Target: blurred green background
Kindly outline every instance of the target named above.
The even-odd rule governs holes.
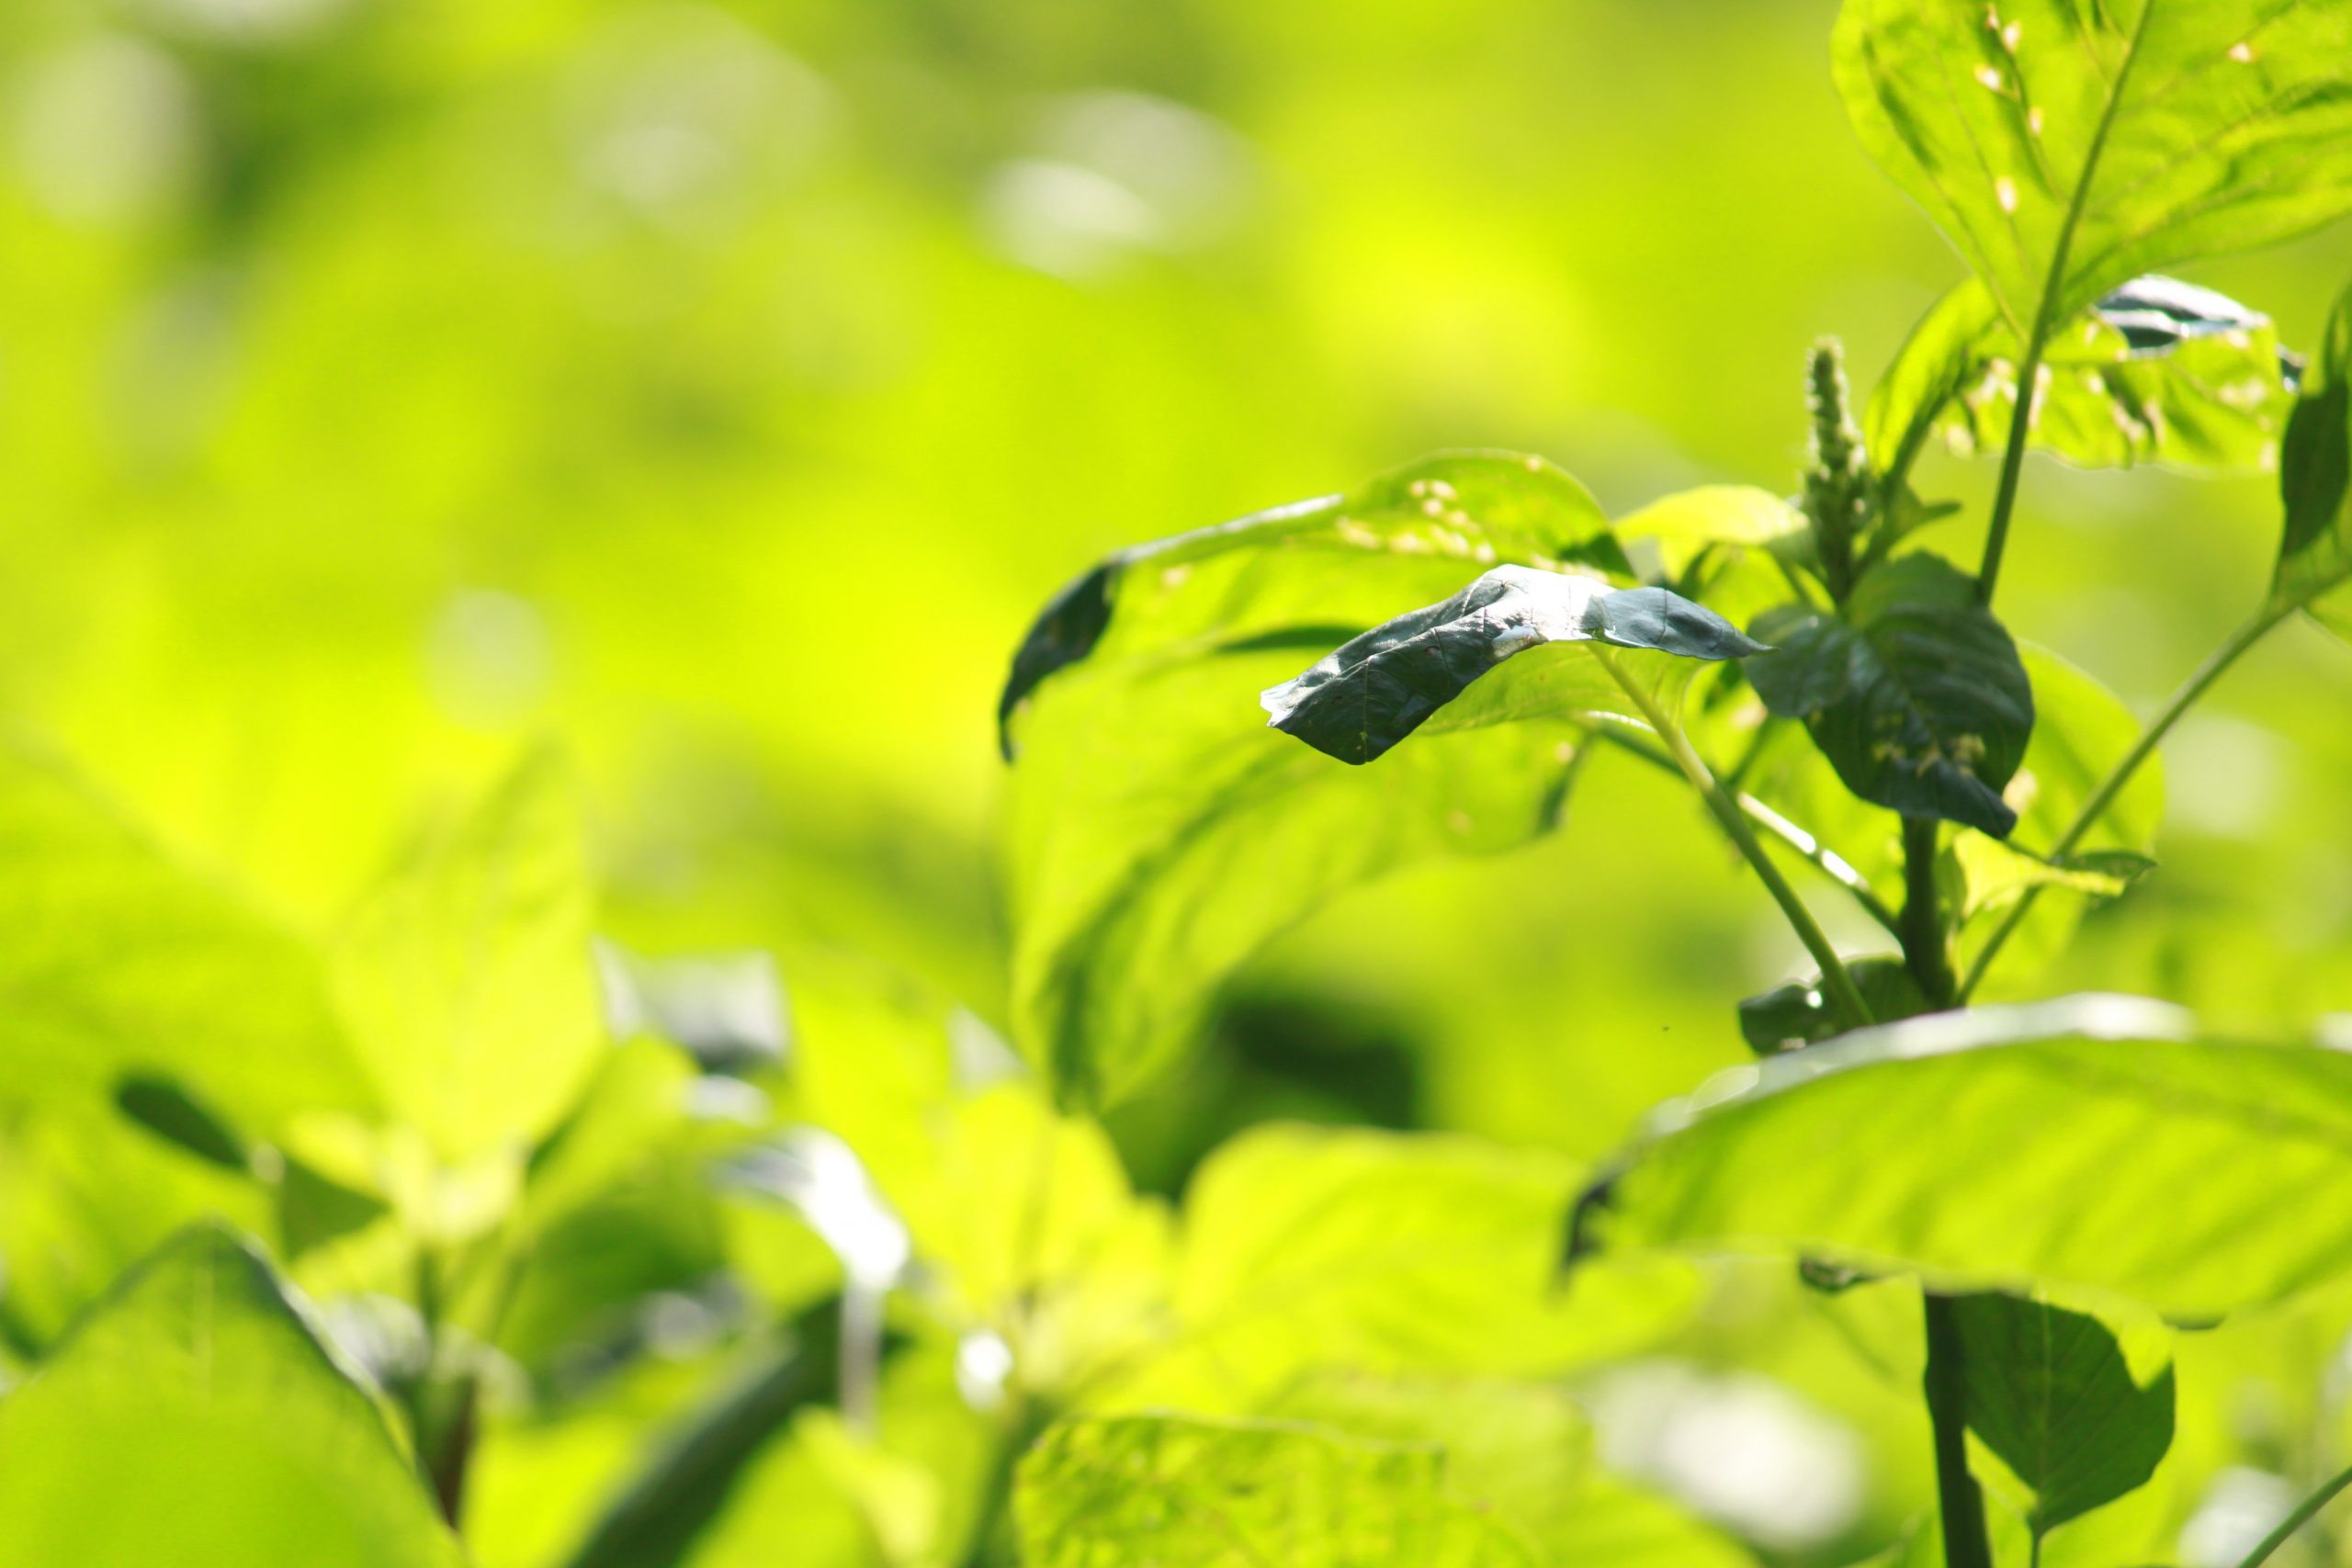
[[[0,10],[0,702],[183,852],[306,930],[326,930],[413,836],[548,736],[579,760],[594,814],[605,930],[640,952],[767,948],[795,964],[848,953],[997,1020],[1003,984],[992,702],[1012,647],[1044,596],[1106,548],[1352,483],[1430,448],[1483,444],[1545,453],[1622,512],[1663,490],[1717,479],[1792,488],[1804,438],[1798,371],[1817,333],[1841,334],[1864,385],[1961,265],[1855,146],[1826,73],[1832,0],[793,0],[729,6],[532,0],[12,0]],[[1604,758],[1551,841],[1367,890],[1286,942],[1246,976],[1199,1066],[1114,1123],[1137,1179],[1167,1190],[1225,1130],[1277,1113],[1453,1128],[1596,1156],[1651,1104],[1744,1057],[1730,1007],[1797,969],[1800,952],[1683,795]],[[2169,749],[2165,869],[2091,926],[2058,986],[2145,989],[2252,1022],[2352,1008],[2351,652],[2300,628],[2252,657]],[[2144,711],[2258,598],[2276,539],[2270,482],[2079,474],[2033,462],[2003,601],[2015,629],[2083,664]],[[2343,231],[2196,272],[2310,344],[2352,259]],[[1932,457],[1923,491],[1981,501],[1990,468]]]

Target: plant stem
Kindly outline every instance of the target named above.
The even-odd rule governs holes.
[[[1897,932],[1908,969],[1931,1009],[1948,1009],[1955,1000],[1955,983],[1950,962],[1947,936],[1935,885],[1935,861],[1938,846],[1938,821],[1934,818],[1905,816],[1902,820],[1906,893]]]
[[[1899,919],[1895,911],[1885,903],[1859,871],[1802,827],[1785,818],[1752,795],[1735,793],[1735,803],[1754,826],[1764,830],[1847,892],[1866,913],[1891,934],[1900,938]],[[1660,770],[1680,776],[1681,769],[1667,752],[1619,729],[1604,726],[1594,730],[1599,738]]]
[[[2167,733],[2234,662],[2293,612],[2294,604],[2269,603],[2238,627],[2188,678],[2097,787],[2050,851],[2052,860],[2066,854],[2076,846],[2157,749]],[[2011,908],[1973,963],[1957,996],[1965,1002],[1987,974],[1995,957],[2021,923],[2042,889],[2030,887]]]
[[[2301,1501],[2277,1528],[2240,1562],[2237,1568],[2258,1568],[2281,1545],[2348,1485],[2352,1485],[2352,1468],[2347,1468],[2335,1475]]]
[[[1595,653],[1664,743],[1668,752],[1766,887],[1819,967],[1823,987],[1849,1028],[1866,1026],[1875,1021],[1843,963],[1806,906],[1784,878],[1749,827],[1741,809],[1722,788],[1690,744],[1678,717],[1666,712],[1640,683],[1627,677],[1619,662],[1604,649],[1595,645]]]
[[[1927,1357],[1923,1386],[1932,1427],[1940,1517],[1942,1521],[1946,1568],[1993,1568],[1981,1491],[1968,1469],[1965,1438],[1964,1359],[1953,1298],[1927,1290],[1923,1293]]]
[[[2017,398],[1977,583],[1977,602],[1987,605],[1992,602],[2012,515],[2036,402],[2041,359],[2054,326],[2073,242],[2095,175],[2151,17],[2158,7],[2153,4],[2143,6],[2129,46],[2116,72],[2073,190],[2057,238],[2017,378]]]

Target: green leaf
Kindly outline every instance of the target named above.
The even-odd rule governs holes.
[[[2270,319],[2211,290],[2153,275],[2123,285],[2053,333],[2044,350],[2029,445],[2081,467],[2120,468],[2151,463],[2200,471],[2269,471],[2278,466],[2279,442],[2297,387],[2301,363],[2280,350]],[[1958,286],[1922,320],[1871,396],[1867,439],[1883,471],[1901,475],[1932,434],[1961,456],[1997,451],[2007,437],[2024,344],[1979,279]]]
[[[254,1136],[270,1136],[299,1109],[366,1105],[367,1087],[346,1053],[315,954],[303,943],[167,856],[57,762],[17,738],[0,737],[0,923],[11,934],[0,947],[0,1098],[24,1103],[68,1093],[96,1101],[134,1075],[172,1080]]]
[[[1794,604],[1758,619],[1755,634],[1777,651],[1747,666],[1750,681],[1774,715],[1801,718],[1848,788],[1863,798],[1909,815],[1939,817],[2006,837],[2017,818],[2000,795],[2022,759],[2034,721],[2032,692],[2015,644],[1990,612],[1975,602],[1973,581],[1939,558],[1915,553],[1865,574],[1839,617]]]
[[[579,821],[564,769],[543,752],[524,761],[471,817],[421,851],[359,908],[334,955],[334,983],[358,1055],[376,1082],[379,1100],[399,1123],[421,1132],[439,1156],[453,1163],[501,1150],[516,1150],[546,1134],[580,1095],[605,1041],[590,944],[591,902]]]
[[[1553,1288],[1559,1214],[1581,1175],[1572,1162],[1537,1151],[1504,1149],[1466,1138],[1272,1124],[1235,1137],[1206,1160],[1187,1191],[1175,1285],[1172,1334],[1161,1357],[1120,1393],[1129,1403],[1244,1410],[1312,1368],[1337,1368],[1361,1373],[1535,1374],[1639,1348],[1671,1329],[1693,1303],[1694,1279],[1679,1268],[1636,1267],[1596,1272],[1573,1300]]]
[[[1817,979],[1790,984],[1740,1001],[1737,1010],[1742,1038],[1759,1055],[1793,1049],[1823,1041],[1839,1032],[1842,1025]],[[1904,959],[1896,956],[1872,956],[1848,960],[1847,968],[1875,1020],[1885,1021],[1914,1016],[1927,1010],[1927,1002]]]
[[[1958,1297],[1952,1310],[1962,1345],[1967,1425],[2033,1495],[2026,1522],[2036,1536],[2140,1487],[2147,1482],[2171,1445],[2174,1427],[2174,1376],[2170,1366],[2144,1382],[2135,1376],[2116,1337],[2095,1316],[2011,1295],[1990,1292]]]
[[[2284,525],[2271,602],[2280,612],[2304,607],[2341,635],[2352,635],[2352,619],[2333,593],[2352,573],[2352,288],[2347,288],[2333,311],[2322,347],[2306,377],[2284,438],[2280,468]]]
[[[183,1234],[130,1273],[0,1411],[0,1565],[146,1568],[160,1562],[234,1562],[260,1568],[456,1568],[462,1557],[371,1393],[326,1344],[302,1307],[254,1249],[224,1230],[209,1226]]]
[[[1947,903],[1959,920],[1957,961],[1971,966],[2007,906],[2032,886],[2043,886],[2034,907],[2003,950],[1991,991],[2027,983],[2057,954],[2088,908],[2119,894],[2149,870],[2164,813],[2164,776],[2161,757],[2149,757],[2063,861],[2050,854],[2094,792],[2140,737],[2141,722],[2120,700],[2093,677],[2047,650],[2029,643],[2020,649],[2036,703],[2035,728],[2023,761],[2004,796],[2018,812],[2018,823],[2005,843],[1963,831],[1950,845]]]
[[[1808,526],[1803,514],[1785,499],[1753,486],[1711,485],[1670,493],[1616,521],[1615,533],[1626,543],[1654,540],[1669,583],[1681,578],[1702,553],[1718,546],[1770,552],[1794,552],[1809,547]]]
[[[2352,207],[2352,5],[2341,0],[2128,0],[2084,6],[2072,1],[1846,0],[1833,37],[1833,72],[1850,117],[1870,154],[1939,224],[1986,282],[2012,329],[2029,331],[2050,283],[2049,321],[2061,323],[2124,280],[2183,260],[2274,243],[2314,229]]]
[[[1303,1568],[1387,1568],[1406,1562],[1433,1568],[1483,1568],[1539,1562],[1532,1547],[1497,1520],[1446,1495],[1442,1450],[1374,1444],[1306,1427],[1216,1423],[1156,1416],[1066,1421],[1052,1427],[1020,1462],[1015,1502],[1024,1562],[1035,1568],[1120,1568],[1138,1562],[1184,1563],[1189,1568],[1249,1568],[1271,1562]]]
[[[1712,662],[1763,651],[1722,617],[1662,588],[1614,590],[1593,579],[1506,565],[1490,570],[1445,601],[1400,615],[1345,643],[1303,673],[1266,691],[1261,699],[1272,726],[1343,761],[1361,764],[1380,757],[1443,710],[1442,729],[1464,729],[1520,720],[1622,713],[1629,704],[1610,662],[1590,657],[1594,646]],[[1692,673],[1645,657],[1636,678],[1654,690]],[[1570,652],[1520,658],[1555,646]]]
[[[1913,1267],[1943,1288],[2083,1289],[2132,1298],[2169,1315],[2210,1315],[2277,1300],[2342,1271],[2352,1258],[2352,1227],[2313,1207],[2310,1196],[2352,1179],[2352,1053],[2308,1045],[2237,1043],[2203,1034],[2181,1010],[2139,998],[2090,996],[1932,1016],[1862,1032],[1737,1069],[1668,1109],[1615,1178],[1589,1193],[1578,1218],[1579,1245],[1815,1256],[1869,1270]]]
[[[1011,1008],[1013,1038],[1068,1104],[1100,1108],[1133,1092],[1197,1038],[1219,985],[1264,943],[1350,888],[1417,861],[1507,851],[1556,825],[1576,755],[1577,732],[1565,723],[1512,725],[1423,739],[1368,778],[1338,767],[1253,722],[1261,692],[1405,604],[1424,603],[1460,588],[1469,562],[1555,563],[1571,546],[1588,558],[1616,552],[1597,507],[1575,482],[1536,459],[1473,454],[1435,459],[1386,478],[1310,525],[1296,520],[1219,535],[1213,554],[1145,553],[1114,575],[1117,615],[1079,660],[1055,656],[1051,678],[1020,693],[1009,839],[1014,929]],[[1068,638],[1032,637],[1032,647],[1075,647]]]
[[[1023,638],[999,704],[1001,739],[1008,760],[1015,754],[1014,722],[1044,681],[1096,654],[1113,659],[1214,632],[1231,637],[1329,619],[1328,604],[1314,589],[1328,575],[1302,568],[1301,557],[1345,559],[1368,553],[1476,563],[1579,564],[1623,576],[1631,570],[1599,506],[1578,482],[1540,457],[1508,452],[1464,451],[1436,454],[1374,479],[1352,493],[1302,502],[1117,551],[1055,593]]]

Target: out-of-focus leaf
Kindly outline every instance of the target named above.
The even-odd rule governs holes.
[[[2043,888],[2030,911],[2002,950],[2002,965],[1991,972],[1989,995],[2001,996],[2005,985],[2025,985],[2060,951],[2086,909],[2120,892],[2150,868],[2164,814],[2164,773],[2160,756],[2147,759],[2063,860],[2052,860],[2052,851],[2088,799],[2139,738],[2141,724],[2122,701],[2092,676],[2047,650],[2029,643],[2020,648],[2034,697],[2036,721],[2024,760],[2003,795],[2019,818],[2005,843],[1966,831],[1955,835],[1951,845],[1949,906],[1960,920],[1955,956],[1962,967],[1972,965],[2008,906],[2032,886]]]
[[[1740,1068],[1668,1109],[1613,1179],[1592,1190],[1579,1210],[1578,1245],[1815,1256],[1863,1269],[1913,1268],[1941,1285],[2091,1290],[2132,1298],[2167,1314],[2210,1315],[2278,1300],[2346,1269],[2352,1223],[2310,1200],[2352,1179],[2352,1054],[2319,1046],[2226,1042],[2201,1033],[2183,1011],[2140,998],[2091,996],[1931,1016],[1865,1031]]]
[[[113,1096],[117,1108],[129,1119],[195,1156],[229,1170],[243,1172],[250,1168],[251,1153],[236,1130],[173,1079],[157,1075],[133,1073],[118,1083]]]
[[[1106,1368],[1143,1354],[1167,1332],[1171,1244],[1170,1217],[1161,1202],[1135,1195],[1108,1138],[1093,1122],[1058,1116],[1026,1085],[1003,1085],[933,1115],[935,1161],[922,1173],[902,1173],[885,1188],[905,1220],[943,1310],[958,1327],[989,1329],[1001,1337],[1014,1356],[1014,1375],[1025,1388],[1064,1398]]]
[[[836,1381],[837,1307],[829,1302],[803,1315],[786,1342],[741,1370],[727,1385],[662,1437],[639,1472],[614,1498],[565,1561],[566,1568],[662,1568],[687,1561],[697,1540],[724,1509],[740,1475],[755,1456],[803,1410],[834,1396]]]
[[[1754,1561],[1721,1532],[1661,1499],[1595,1469],[1589,1426],[1574,1402],[1551,1383],[1453,1379],[1399,1379],[1335,1374],[1309,1378],[1287,1390],[1268,1414],[1306,1421],[1359,1438],[1437,1444],[1444,1452],[1444,1484],[1456,1499],[1507,1521],[1537,1546],[1544,1561],[1557,1568],[1725,1568]]]
[[[1759,619],[1755,633],[1776,650],[1747,666],[1749,679],[1775,715],[1801,718],[1842,780],[1857,795],[1909,815],[1939,817],[2006,837],[2017,818],[1999,794],[2022,760],[2034,722],[2032,690],[2012,638],[1975,597],[1972,581],[1939,558],[1917,553],[1880,566],[1865,575],[1838,616],[1794,604]]]
[[[1669,583],[1681,578],[1702,553],[1718,546],[1767,552],[1793,549],[1808,537],[1806,521],[1786,499],[1751,485],[1708,485],[1668,494],[1617,520],[1614,529],[1622,542],[1655,541]]]
[[[2352,207],[2352,8],[2341,0],[2158,0],[2083,6],[2067,0],[1996,0],[1989,6],[1905,0],[1846,0],[1833,39],[1833,72],[1850,117],[1870,154],[1938,223],[1984,279],[2010,325],[2025,331],[2052,284],[2051,321],[2060,323],[2126,279],[2188,259],[2267,243],[2312,230]]]
[[[1417,728],[1472,728],[1520,720],[1624,713],[1632,704],[1615,671],[1621,667],[1647,692],[1665,691],[1695,671],[1672,662],[1739,658],[1764,650],[1715,614],[1661,588],[1611,590],[1595,579],[1504,565],[1491,570],[1443,602],[1402,615],[1345,643],[1304,672],[1262,694],[1271,725],[1345,762],[1364,763],[1380,757]],[[1595,649],[1626,651],[1595,659]]]
[[[579,821],[564,770],[544,752],[526,761],[467,821],[421,852],[360,908],[333,957],[335,991],[351,1028],[355,1048],[393,1118],[423,1133],[437,1155],[455,1162],[529,1144],[547,1134],[581,1092],[605,1038],[590,942],[591,902]]]
[[[253,1136],[269,1136],[299,1108],[365,1106],[368,1095],[329,1006],[317,959],[309,948],[172,860],[102,804],[62,767],[16,738],[0,738],[0,924],[11,934],[0,947],[0,1095],[21,1103],[68,1090],[101,1099],[125,1077],[142,1073],[174,1080]]]
[[[1531,1564],[1543,1561],[1528,1542],[1494,1518],[1446,1495],[1442,1451],[1433,1447],[1401,1447],[1355,1440],[1307,1427],[1221,1424],[1168,1416],[1066,1421],[1050,1429],[1021,1463],[1016,1498],[1023,1562],[1038,1568],[1112,1568],[1147,1562],[1183,1562],[1191,1568],[1235,1568],[1272,1562],[1308,1568],[1385,1568],[1401,1562],[1451,1568]]]
[[[257,1253],[225,1231],[207,1226],[182,1235],[130,1274],[0,1411],[0,1562],[41,1568],[69,1562],[92,1568],[145,1568],[163,1562],[456,1568],[462,1557],[370,1392],[359,1384]]]
[[[1816,979],[1792,983],[1739,1002],[1739,1024],[1743,1039],[1760,1055],[1788,1050],[1821,1042],[1838,1032],[1842,1025]],[[1847,968],[1875,1020],[1886,1021],[1917,1015],[1926,1010],[1926,1000],[1904,959],[1894,956],[1875,956],[1848,960]]]
[[[2201,471],[2267,471],[2278,464],[2278,444],[2296,392],[2299,362],[2280,350],[2271,320],[2212,291],[2162,276],[2146,276],[2114,290],[2054,333],[2044,352],[2029,444],[2081,467],[2120,468],[2149,463]],[[1888,471],[1902,472],[1932,433],[1960,456],[1997,451],[2007,437],[2023,343],[1979,279],[1959,285],[1920,321],[1871,400],[1867,427],[1871,448]]]
[[[1564,1296],[1553,1282],[1560,1214],[1579,1175],[1573,1163],[1536,1152],[1501,1149],[1464,1138],[1273,1125],[1243,1134],[1216,1151],[1195,1176],[1186,1197],[1172,1334],[1159,1357],[1117,1395],[1124,1402],[1248,1410],[1269,1392],[1317,1367],[1375,1373],[1510,1375],[1544,1372],[1636,1348],[1669,1329],[1694,1303],[1695,1279],[1679,1268],[1598,1270]]]
[[[2346,289],[2331,316],[2324,344],[2306,377],[2284,438],[2280,467],[2284,525],[2272,592],[2272,603],[2278,609],[2306,608],[2340,635],[2352,636],[2352,620],[2335,590],[2352,574],[2352,289]]]
[[[1516,453],[1465,451],[1437,454],[1376,478],[1352,493],[1298,502],[1116,552],[1056,592],[1018,649],[999,707],[1001,736],[1007,758],[1014,755],[1013,720],[1046,679],[1091,656],[1122,657],[1210,633],[1245,637],[1316,620],[1316,597],[1297,591],[1323,574],[1302,569],[1301,555],[1332,558],[1344,572],[1348,557],[1370,552],[1460,561],[1584,565],[1623,576],[1631,570],[1598,504],[1577,481],[1541,458]]]
[[[1454,592],[1476,568],[1498,562],[1540,566],[1622,557],[1597,506],[1578,484],[1538,458],[1472,453],[1434,458],[1385,478],[1331,510],[1232,530],[1131,562],[1113,573],[1118,614],[1080,660],[1057,654],[1011,690],[1020,758],[1012,781],[1010,876],[1015,931],[1011,998],[1012,1035],[1066,1103],[1100,1108],[1131,1092],[1197,1035],[1219,984],[1262,944],[1347,889],[1419,860],[1508,850],[1552,828],[1565,795],[1571,731],[1521,725],[1419,745],[1369,779],[1354,779],[1257,724],[1260,694],[1317,655],[1410,605]]]
[[[2005,1293],[1980,1292],[1960,1297],[1952,1307],[1961,1349],[1966,1423],[2032,1495],[2025,1517],[2036,1536],[2133,1490],[2147,1481],[2170,1446],[2174,1430],[2174,1376],[2169,1365],[2150,1380],[2136,1378],[2115,1335],[2096,1316]]]
[[[1219,984],[1264,943],[1348,889],[1418,861],[1508,851],[1550,829],[1558,820],[1578,747],[1567,724],[1514,725],[1421,739],[1370,771],[1342,767],[1257,722],[1259,693],[1296,671],[1303,649],[1234,651],[1078,667],[1060,675],[1030,715],[1012,785],[1010,865],[1015,928],[1011,1000],[1015,1038],[1066,1103],[1105,1105],[1133,1092],[1196,1038]],[[1345,633],[1324,633],[1313,646],[1326,649]]]

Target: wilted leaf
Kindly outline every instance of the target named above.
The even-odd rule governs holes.
[[[2352,1222],[2312,1197],[2352,1184],[2352,1053],[2308,1045],[2235,1043],[2203,1034],[2181,1010],[2136,998],[2097,996],[1931,1016],[1865,1031],[1741,1068],[1667,1111],[1614,1179],[1589,1193],[1579,1224],[1583,1245],[1815,1256],[1870,1269],[1908,1267],[1946,1286],[2090,1289],[2129,1297],[2170,1314],[2211,1314],[2277,1300],[2343,1270],[2352,1255]]]
[[[1951,1308],[1961,1343],[1966,1423],[2033,1495],[2026,1519],[2037,1536],[2143,1485],[2170,1447],[2174,1427],[2174,1377],[2170,1366],[2145,1382],[2134,1375],[2117,1337],[2095,1316],[1996,1292],[1958,1297]]]
[[[2032,692],[2013,640],[1974,595],[1972,581],[1938,558],[1915,553],[1865,574],[1839,615],[1791,604],[1758,620],[1755,634],[1777,651],[1747,666],[1750,681],[1774,714],[1801,719],[1848,788],[1862,797],[1908,815],[1939,817],[2006,837],[2017,818],[2000,795],[2019,764],[2034,723]]]
[[[2120,468],[2150,463],[2204,471],[2265,470],[2277,467],[2279,441],[2296,390],[2300,362],[2281,351],[2270,319],[2212,291],[2157,276],[2132,279],[2054,332],[2044,350],[2029,445],[2079,466]],[[1868,423],[1870,448],[1886,471],[1901,473],[1932,433],[1960,455],[1997,451],[2008,436],[2024,344],[1979,279],[1961,284],[1924,318],[1871,397]]]
[[[334,954],[334,985],[358,1054],[389,1111],[452,1162],[525,1145],[545,1134],[578,1097],[604,1042],[601,1006],[590,944],[591,901],[580,824],[563,770],[544,753],[521,765],[469,820],[414,857],[364,904]]]
[[[163,1562],[232,1562],[262,1568],[457,1568],[462,1555],[377,1404],[254,1251],[221,1229],[187,1231],[135,1269],[0,1409],[0,1562],[31,1568],[148,1568]]]
[[[1373,761],[1433,718],[1443,732],[1527,719],[1639,712],[1618,680],[1619,660],[1593,658],[1594,648],[1632,650],[1621,664],[1645,691],[1658,692],[1695,671],[1655,657],[1722,661],[1763,650],[1717,615],[1661,588],[1612,590],[1595,579],[1503,565],[1438,604],[1400,615],[1344,644],[1303,673],[1262,694],[1270,724],[1346,762]]]
[[[1939,224],[1985,280],[2012,328],[2029,330],[2051,282],[2050,321],[2059,324],[2126,279],[2180,261],[2284,239],[2323,225],[2352,205],[2352,6],[2342,0],[2158,0],[2082,6],[2068,0],[1995,0],[1988,5],[1909,0],[1847,0],[1834,33],[1833,69],[1850,118],[1871,155]]]
[[[1016,1498],[1023,1562],[1038,1568],[1125,1568],[1142,1562],[1184,1563],[1189,1568],[1246,1568],[1272,1562],[1302,1568],[1387,1568],[1405,1562],[1433,1568],[1511,1568],[1542,1561],[1524,1540],[1490,1517],[1446,1495],[1442,1450],[1369,1443],[1307,1427],[1233,1424],[1142,1416],[1062,1422],[1049,1430],[1021,1463]]]

